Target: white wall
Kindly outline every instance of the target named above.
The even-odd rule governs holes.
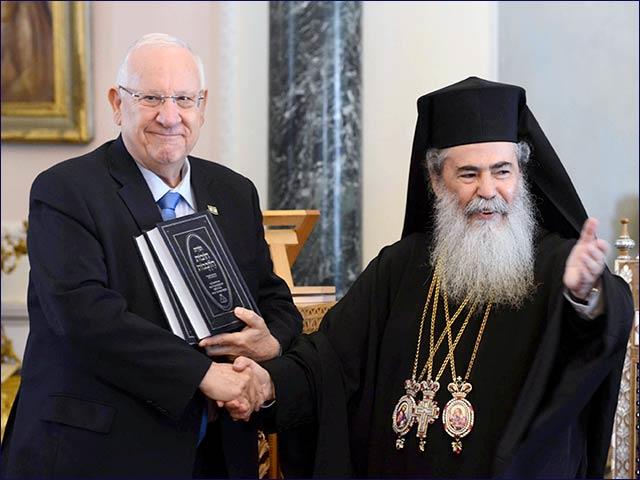
[[[363,96],[362,100],[363,134],[362,172],[363,176],[363,261],[365,265],[377,254],[381,247],[394,242],[400,238],[403,223],[410,156],[417,114],[416,102],[419,96],[473,75],[489,79],[496,79],[496,5],[492,2],[364,2],[362,23],[363,49],[362,60]]]
[[[600,220],[599,236],[611,242],[620,234],[619,218],[625,216],[631,219],[630,235],[638,242],[638,148],[638,2],[499,2],[499,76],[501,81],[525,86],[529,104],[572,179],[588,213]],[[608,259],[612,261],[616,253],[613,248]]]
[[[208,61],[213,72],[210,93],[210,103],[208,107],[210,155],[203,153],[204,157],[226,165],[250,178],[256,185],[262,206],[266,209],[268,186],[268,115],[269,9],[268,2],[217,2],[210,7],[218,22],[204,27],[212,32],[214,53]],[[180,2],[171,2],[176,6]]]

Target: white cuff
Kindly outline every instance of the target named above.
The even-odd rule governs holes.
[[[275,398],[269,402],[267,402],[260,406],[261,409],[265,409],[269,408],[275,404],[276,400]]]
[[[566,287],[564,290],[564,297],[572,306],[578,315],[583,319],[592,320],[604,312],[605,305],[604,298],[599,289],[593,288],[585,301],[587,303],[579,303],[573,300]]]

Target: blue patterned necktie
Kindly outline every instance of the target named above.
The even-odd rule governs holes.
[[[181,198],[180,193],[174,192],[169,191],[162,197],[157,201],[157,203],[161,210],[161,214],[164,221],[176,218],[175,209]]]

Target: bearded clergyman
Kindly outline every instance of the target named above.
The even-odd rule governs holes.
[[[327,314],[318,333],[300,337],[290,352],[261,366],[240,357],[234,368],[251,370],[260,377],[267,398],[274,399],[275,424],[280,434],[280,452],[286,475],[405,477],[602,477],[606,459],[624,355],[633,313],[630,288],[604,266],[608,245],[597,236],[597,219],[589,218],[562,164],[526,104],[524,89],[473,77],[419,98],[402,240],[382,250],[339,303]],[[236,407],[232,401],[226,405],[232,413]]]

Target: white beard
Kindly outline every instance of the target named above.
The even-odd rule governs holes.
[[[494,305],[503,305],[518,308],[527,296],[534,292],[534,248],[533,241],[536,225],[531,197],[525,182],[521,178],[511,206],[500,195],[489,201],[475,196],[463,210],[459,205],[456,196],[445,189],[443,194],[436,202],[435,217],[434,247],[431,254],[432,267],[440,261],[442,285],[450,299],[460,303],[467,295],[471,303],[485,304],[492,301]],[[483,210],[491,210],[500,214],[489,220],[472,220],[471,215]]]

